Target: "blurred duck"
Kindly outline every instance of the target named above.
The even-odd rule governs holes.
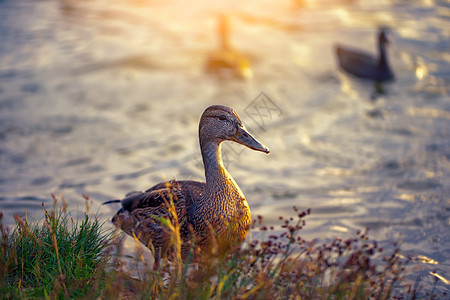
[[[378,43],[379,53],[377,57],[364,53],[358,50],[348,49],[339,45],[336,47],[336,51],[340,68],[345,71],[360,78],[371,79],[379,82],[384,81],[389,81],[394,79],[394,75],[389,65],[386,51],[386,47],[389,41],[388,42],[387,34],[385,29],[380,29],[378,35]]]
[[[205,170],[206,182],[186,181],[172,181],[158,184],[143,192],[131,192],[122,200],[112,200],[104,203],[121,202],[122,206],[111,221],[131,236],[135,235],[142,243],[153,251],[155,261],[154,268],[158,267],[159,259],[174,254],[170,231],[167,226],[163,225],[162,218],[174,220],[168,208],[171,199],[173,203],[180,226],[181,248],[181,258],[185,259],[189,251],[189,243],[194,238],[201,252],[210,253],[215,245],[217,254],[225,254],[233,248],[240,245],[246,236],[250,225],[250,209],[242,191],[223,165],[221,154],[221,146],[223,141],[233,141],[254,150],[269,153],[269,149],[253,138],[244,126],[236,112],[232,109],[224,106],[216,105],[207,108],[202,115],[199,124],[199,136],[201,152]]]
[[[244,54],[237,51],[232,47],[229,36],[230,32],[230,21],[228,16],[224,15],[219,15],[218,20],[219,49],[211,53],[207,59],[205,68],[207,72],[215,74],[221,77],[230,75],[236,78],[250,78],[254,76],[248,59]]]

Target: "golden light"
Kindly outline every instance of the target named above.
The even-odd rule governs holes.
[[[420,61],[419,61],[416,67],[415,74],[417,78],[417,79],[421,80],[422,79],[428,74],[428,70],[424,63]]]
[[[449,280],[438,274],[434,272],[430,272],[430,274],[436,277],[446,284],[449,285],[450,285],[450,280]]]

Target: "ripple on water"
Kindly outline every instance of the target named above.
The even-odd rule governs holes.
[[[408,180],[398,184],[397,187],[401,189],[403,189],[415,191],[423,191],[436,188],[441,187],[441,183],[438,180],[434,179],[427,179],[425,180]]]
[[[20,71],[18,70],[9,69],[9,70],[0,71],[0,79],[11,79],[17,77],[20,73]]]
[[[19,109],[24,106],[24,99],[23,97],[13,96],[6,96],[1,98],[3,99],[1,100],[0,101],[0,110],[10,110]]]
[[[80,157],[82,158],[78,158],[66,161],[64,164],[64,166],[70,167],[71,166],[76,166],[85,164],[89,164],[92,160],[92,158],[84,157]]]
[[[399,177],[405,173],[406,173],[408,167],[407,163],[403,163],[395,159],[391,159],[386,161],[382,163],[381,164],[380,169],[381,167],[381,173],[385,175],[387,175],[391,177]]]
[[[40,91],[41,89],[41,88],[40,84],[36,83],[26,83],[28,84],[23,84],[21,87],[21,91],[23,92],[32,93],[36,93]]]
[[[423,221],[421,219],[417,218],[412,218],[414,219],[400,220],[394,220],[392,219],[388,221],[386,220],[366,220],[354,223],[364,228],[365,227],[369,228],[373,230],[378,230],[382,228],[388,228],[394,226],[415,227],[423,227],[424,225]]]
[[[348,214],[355,215],[358,210],[352,206],[344,206],[340,205],[340,206],[327,205],[325,206],[319,206],[314,208],[314,214],[321,215],[331,215],[335,216],[341,214],[350,215]]]
[[[0,197],[0,212],[3,211],[3,223],[9,225],[14,224],[14,214],[16,213],[23,217],[26,215],[32,215],[37,212],[41,209],[43,203],[48,203],[49,199],[42,198],[34,196],[23,196],[21,197]]]
[[[31,184],[36,186],[40,185],[44,185],[49,183],[53,180],[52,177],[46,176],[35,177],[31,182]]]

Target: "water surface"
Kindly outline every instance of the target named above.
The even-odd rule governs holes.
[[[38,218],[42,215],[41,204],[52,205],[51,193],[64,196],[72,210],[84,211],[86,193],[92,201],[91,210],[101,212],[102,218],[109,219],[118,207],[99,207],[104,200],[119,198],[131,190],[143,190],[165,179],[204,179],[197,134],[198,121],[203,109],[212,104],[223,104],[235,108],[247,126],[272,152],[268,156],[234,145],[224,144],[225,164],[248,198],[253,216],[263,215],[269,224],[277,224],[278,215],[295,215],[291,206],[313,210],[304,232],[305,239],[325,239],[350,236],[358,229],[370,227],[370,235],[387,246],[401,238],[404,254],[425,258],[411,266],[411,280],[420,276],[425,287],[431,287],[435,278],[430,271],[450,279],[450,101],[450,3],[446,1],[343,1],[303,1],[302,5],[289,1],[231,1],[221,4],[198,0],[186,4],[181,1],[136,1],[0,0],[0,208],[5,214],[5,223],[12,224],[14,212],[25,213]],[[396,82],[380,85],[346,76],[337,70],[333,47],[338,42],[372,53],[376,51],[375,35],[379,26],[389,26],[392,40],[388,51]],[[232,25],[232,44],[250,59],[254,76],[250,79],[218,78],[205,72],[204,65],[209,53],[217,48],[216,20],[219,13],[229,14]],[[438,290],[445,291],[450,287],[438,279]]]

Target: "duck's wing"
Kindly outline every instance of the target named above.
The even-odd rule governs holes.
[[[134,192],[128,193],[126,197],[121,200],[122,207],[113,218],[112,222],[118,226],[128,234],[136,236],[144,245],[149,246],[150,242],[155,250],[165,252],[165,248],[170,242],[170,234],[167,228],[161,222],[161,218],[172,218],[167,207],[172,200],[181,228],[181,234],[187,234],[189,221],[188,215],[188,211],[197,197],[204,191],[204,183],[189,181],[171,181],[158,184],[144,192]]]
[[[171,183],[161,183],[143,192],[139,191],[130,192],[126,195],[124,199],[121,200],[122,208],[127,211],[131,212],[136,209],[143,208],[157,208],[164,204],[171,199],[175,202],[178,198],[182,198],[182,192],[179,186]]]
[[[121,200],[122,207],[113,218],[113,223],[118,223],[118,218],[122,215],[126,215],[139,217],[139,221],[141,221],[142,217],[147,217],[151,219],[156,219],[152,216],[158,217],[159,216],[164,216],[168,213],[167,209],[167,205],[172,201],[176,209],[183,209],[185,202],[181,185],[175,181],[164,183],[158,184],[151,188],[143,192],[136,191],[128,193],[125,198]]]

